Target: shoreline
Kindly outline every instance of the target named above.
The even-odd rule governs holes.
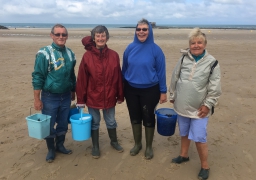
[[[226,39],[230,41],[247,39],[251,42],[253,40],[252,35],[253,37],[256,31],[254,30],[229,29],[202,29],[207,35],[209,40],[224,40]],[[37,38],[48,39],[50,34],[50,28],[21,28],[19,29],[0,30],[0,38],[5,41],[8,41],[8,38],[12,39],[14,38],[33,39]],[[162,29],[154,28],[154,33],[155,41],[158,42],[162,40],[166,41],[181,40],[183,41],[191,29]],[[128,44],[133,40],[135,28],[110,28],[109,31],[110,35],[110,39],[109,43],[115,42],[122,39],[122,42]],[[68,28],[69,37],[69,41],[80,39],[91,34],[91,28]]]
[[[231,29],[232,31],[232,29],[241,30],[256,30],[256,26],[255,28],[239,28],[225,27],[221,28],[223,27],[210,27],[212,28],[206,27],[202,27],[198,26],[190,27],[189,26],[185,27],[178,27],[162,26],[157,26],[152,29],[192,29],[196,27],[199,27],[201,29],[220,29],[220,30],[222,29],[227,30]],[[136,28],[134,27],[118,27],[121,28]]]
[[[256,25],[154,25],[153,29],[192,29],[196,27],[198,27],[201,29],[222,29],[227,30],[231,29],[242,30],[256,30]],[[47,29],[51,28],[54,24],[37,24],[33,25],[33,23],[9,23],[11,24],[6,23],[2,23],[1,25],[0,23],[0,29],[8,29],[6,30],[15,29]],[[98,24],[63,24],[65,25],[67,29],[91,29],[97,25]],[[137,26],[133,25],[125,25],[119,24],[121,25],[109,24],[105,24],[105,26],[109,29],[133,29]]]
[[[8,32],[13,31],[13,32],[21,30],[21,31],[23,30],[28,32],[37,31],[47,31],[52,28],[40,28],[42,27],[36,28],[28,28],[22,27],[20,28],[14,28],[0,29],[0,33],[3,32]],[[256,28],[213,28],[203,27],[199,27],[200,29],[205,30],[233,30],[252,31],[256,30]],[[191,27],[168,27],[158,26],[152,29],[155,31],[156,30],[190,30],[199,26]],[[113,27],[111,28],[107,28],[111,31],[118,31],[116,30],[123,31],[133,30],[132,31],[136,28],[134,27]],[[84,28],[67,28],[69,32],[70,31],[90,31],[94,28],[90,28],[86,27]]]

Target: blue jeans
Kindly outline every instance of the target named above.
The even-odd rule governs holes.
[[[103,111],[103,116],[106,123],[107,128],[109,129],[113,129],[117,127],[117,124],[115,118],[115,107],[107,109],[105,109],[101,110]],[[100,110],[98,109],[88,107],[89,114],[92,116],[92,123],[91,128],[92,130],[96,130],[99,129],[100,125],[101,116],[100,115]]]
[[[71,92],[61,93],[59,94],[42,91],[41,95],[41,99],[43,104],[42,114],[50,115],[51,116],[50,125],[50,134],[47,138],[55,138],[56,136],[65,135],[68,129],[68,119],[71,101]],[[55,128],[55,124],[57,124],[56,126]]]

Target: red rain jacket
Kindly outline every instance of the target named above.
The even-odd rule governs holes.
[[[82,39],[82,43],[87,51],[84,54],[80,64],[77,79],[76,88],[77,100],[77,104],[85,104],[89,107],[99,109],[107,109],[111,108],[115,106],[117,101],[123,102],[124,100],[122,77],[120,65],[120,60],[118,54],[114,51],[108,48],[107,45],[101,50],[97,49],[95,46],[94,40],[93,42],[90,35]]]

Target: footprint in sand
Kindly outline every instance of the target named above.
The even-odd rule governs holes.
[[[243,150],[243,154],[244,153],[246,158],[252,163],[254,162],[254,160],[253,156],[249,153],[247,151]]]
[[[160,160],[161,165],[162,163],[163,165],[164,161],[165,163],[168,157],[166,156],[164,157]]]
[[[123,163],[123,161],[122,161],[118,163],[113,170],[113,172],[116,172],[120,167]]]
[[[122,159],[126,159],[129,155],[130,157],[130,152],[128,151],[124,151],[122,157]]]
[[[31,173],[31,171],[29,170],[27,171],[26,171],[21,174],[22,178],[23,179],[27,178]]]
[[[19,171],[20,169],[20,163],[14,163],[12,167],[11,168],[10,173],[13,174]]]
[[[180,167],[180,165],[172,163],[171,162],[170,166],[169,166],[165,169],[166,171],[171,173],[179,169]]]
[[[108,154],[109,156],[109,151],[107,151],[107,153],[106,151],[102,157],[103,159],[108,160],[109,159]]]
[[[61,168],[59,165],[55,170],[52,170],[48,175],[47,173],[44,177],[48,179],[56,179],[56,177],[59,172]]]
[[[25,152],[24,153],[21,158],[23,158],[25,156],[29,154],[32,155],[36,153],[38,149],[39,151],[40,147],[40,143],[36,143],[38,144],[33,144],[32,143],[33,147]]]
[[[34,160],[30,159],[32,160],[27,161],[23,166],[28,167],[30,167],[34,165]]]
[[[2,141],[1,144],[9,144],[13,143],[13,140],[11,139],[7,139],[9,140]]]

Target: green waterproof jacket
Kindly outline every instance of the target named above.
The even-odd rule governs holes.
[[[35,62],[34,71],[32,74],[32,83],[34,90],[40,90],[47,91],[53,93],[64,93],[70,91],[75,92],[76,78],[74,69],[76,62],[75,54],[72,51],[72,50],[66,47],[60,47],[53,42],[52,45],[46,46],[42,48],[37,52]]]

